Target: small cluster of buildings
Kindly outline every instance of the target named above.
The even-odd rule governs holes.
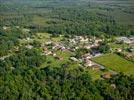
[[[80,36],[74,36],[74,38],[69,39],[69,42],[75,44],[79,44],[77,43],[82,44],[82,43],[85,44],[90,44],[92,47],[93,43],[95,46],[98,46],[99,43],[103,41],[102,39],[94,37]]]
[[[3,26],[3,30],[7,30],[11,28],[7,26]]]
[[[69,38],[69,42],[74,44],[81,43],[88,43],[89,42],[89,38],[82,36],[75,36],[74,38],[70,39]]]
[[[85,48],[89,50],[92,48],[99,46],[99,43],[103,41],[100,39],[96,39],[93,45],[92,42],[91,44],[92,40],[86,37],[80,36],[76,36],[72,39],[69,39],[69,44],[73,45],[73,48],[70,46],[64,43],[60,42],[61,43],[51,41],[51,40],[46,42],[41,45],[43,49],[43,55],[51,55],[55,57],[57,57],[56,53],[54,53],[58,50],[63,51],[69,50],[67,51],[74,51],[75,53],[75,50],[81,48],[78,44],[81,43],[87,44],[83,46],[85,47]],[[94,70],[97,70],[104,69],[104,67],[92,61],[91,58],[96,55],[100,55],[101,54],[93,50],[93,52],[91,53],[89,53],[82,55],[81,59],[73,57],[70,57],[70,60],[78,62],[78,61],[83,62],[83,63],[86,68],[90,68]],[[77,47],[76,45],[77,43]],[[89,49],[88,47],[89,45]]]
[[[92,51],[92,52],[82,55],[81,59],[73,57],[70,57],[70,60],[78,62],[77,61],[83,62],[85,67],[90,68],[94,70],[104,69],[104,67],[92,61],[91,58],[95,56],[100,56],[101,54],[102,53],[98,52],[96,47],[98,47],[102,41],[102,39],[97,39],[96,37],[95,41],[91,38],[80,36],[75,36],[74,38],[70,39],[68,39],[68,41],[70,45],[68,45],[64,43],[60,42],[61,43],[50,41],[47,42],[42,44],[42,48],[45,48],[43,49],[44,51],[44,55],[53,55],[55,57],[57,56],[56,53],[53,53],[58,50],[64,51],[66,50],[76,52],[74,51],[80,48],[84,48],[85,48],[90,51]],[[85,44],[82,47],[81,46],[81,44]]]
[[[123,42],[127,44],[134,44],[134,37],[120,37],[116,38],[117,42],[120,42],[118,43]]]
[[[101,65],[96,63],[93,61],[92,61],[91,57],[92,59],[92,55],[89,53],[86,54],[82,56],[82,60],[84,64],[85,67],[90,68],[94,70],[104,70],[105,68],[105,67]]]
[[[46,55],[46,56],[50,55],[54,57],[59,60],[64,60],[63,57],[58,56],[56,52],[59,51],[67,51],[68,49],[64,44],[56,42],[56,43],[52,41],[50,41],[43,43],[41,46],[42,49],[43,47],[43,54],[41,55]]]
[[[84,48],[91,51],[93,56],[100,56],[101,55],[98,49],[99,45],[100,47],[100,43],[104,42],[103,41],[102,39],[94,37],[89,38],[85,36],[86,37],[80,36],[75,36],[74,38],[70,39],[69,40],[69,44],[73,45],[74,47],[73,51],[74,51],[80,48]]]

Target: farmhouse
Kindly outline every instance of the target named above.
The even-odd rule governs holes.
[[[62,57],[57,57],[55,58],[61,61],[65,59]]]
[[[85,45],[84,48],[89,49],[93,46],[89,44],[90,45]]]
[[[134,39],[126,37],[119,37],[115,39],[119,42],[123,42],[122,41],[127,44],[131,44],[134,43]]]
[[[95,64],[90,60],[85,60],[85,62],[84,66],[86,67],[90,67]]]
[[[98,44],[102,42],[104,40],[100,39],[95,39],[95,43]]]
[[[93,56],[97,57],[103,55],[99,52],[98,47],[93,47],[92,49],[91,47],[91,52],[92,56]]]
[[[19,26],[14,26],[18,29],[21,27]]]
[[[127,54],[126,57],[128,59],[130,59],[134,57],[132,54]]]
[[[101,76],[103,77],[101,78],[107,79],[111,78],[113,74],[111,72],[107,72]]]
[[[3,30],[6,30],[10,28],[11,27],[3,26]]]
[[[130,52],[134,53],[134,48],[132,48],[131,47]]]
[[[47,55],[51,55],[52,53],[52,51],[50,51],[46,48],[42,49],[44,50],[44,54]]]
[[[53,53],[54,58],[57,54],[55,53]]]
[[[53,53],[50,51],[44,51],[45,55],[51,55]]]
[[[49,41],[44,43],[47,45],[51,45],[52,43],[52,41]]]
[[[134,37],[132,37],[128,39],[131,41],[131,44],[134,43]]]
[[[4,60],[12,55],[8,55],[6,56],[0,57],[0,60]]]
[[[58,43],[54,44],[55,45],[51,48],[57,50],[62,50],[62,51],[66,49],[66,48],[63,44],[59,44]]]
[[[74,57],[70,57],[70,60],[75,61],[76,61],[77,63],[78,59]]]
[[[124,51],[120,48],[117,48],[116,50],[117,52],[121,52]]]
[[[31,45],[26,45],[25,47],[29,49],[32,49],[34,47]]]
[[[94,70],[100,70],[100,66],[98,65],[93,65],[90,67]]]
[[[90,40],[86,37],[80,36],[75,36],[75,38],[71,41],[74,43],[78,43],[79,42],[84,43],[88,43],[89,41]]]
[[[84,54],[82,57],[83,60],[87,60],[92,58],[91,57],[90,53],[86,53],[88,54]]]
[[[26,32],[30,32],[30,29],[23,28],[22,31],[28,33]]]
[[[88,43],[89,39],[88,41],[88,38],[81,38],[80,42],[87,43]]]
[[[75,44],[76,44],[76,40],[74,39],[69,39],[69,42]]]

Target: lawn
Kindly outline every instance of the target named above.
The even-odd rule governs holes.
[[[87,71],[91,77],[94,81],[101,78],[101,75],[105,73],[99,70],[86,69],[84,70]]]
[[[46,19],[43,17],[37,16],[33,16],[32,23],[32,24],[37,25],[42,25],[40,26],[46,25],[47,19]]]
[[[35,35],[34,39],[42,43],[43,42],[47,42],[51,40],[51,41],[55,42],[59,42],[65,37],[63,36],[59,37],[61,36],[56,37],[52,37],[51,38],[52,34],[46,33],[36,33],[36,37]]]
[[[109,69],[119,72],[123,72],[123,73],[128,75],[133,74],[134,76],[134,63],[126,60],[126,59],[123,58],[115,54],[106,54],[104,55],[99,57],[93,58],[94,61],[102,65],[103,65]]]
[[[115,49],[118,48],[123,48],[123,46],[126,48],[132,47],[132,45],[125,44],[121,44],[112,43],[108,44],[111,46],[110,47]]]
[[[58,57],[63,58],[63,60],[56,59],[56,58],[51,55],[46,56],[46,60],[44,64],[41,64],[43,65],[39,68],[43,68],[47,66],[56,67],[61,67],[62,64],[66,64],[69,60],[69,59],[72,54],[71,52],[67,51],[61,52],[63,51],[57,51],[56,53]],[[48,62],[49,62],[49,63],[48,64]]]

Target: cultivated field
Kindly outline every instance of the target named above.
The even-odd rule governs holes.
[[[115,54],[108,54],[98,57],[94,58],[93,60],[97,62],[98,63],[103,65],[109,69],[119,72],[122,72],[129,75],[132,74],[134,74],[134,63],[126,60],[126,59],[123,58]]]

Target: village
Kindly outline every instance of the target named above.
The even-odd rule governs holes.
[[[99,47],[104,41],[105,40],[94,36],[90,37],[86,36],[74,36],[70,38],[65,38],[64,35],[60,35],[55,38],[63,37],[60,39],[62,40],[55,41],[50,38],[45,42],[41,43],[41,47],[43,50],[42,56],[43,55],[48,56],[52,56],[62,62],[62,61],[67,60],[62,56],[58,56],[57,52],[59,51],[62,52],[70,52],[74,54],[70,55],[68,59],[72,62],[80,63],[79,64],[79,66],[81,66],[86,69],[89,69],[95,71],[104,71],[104,73],[100,76],[105,79],[110,78],[114,75],[118,74],[119,73],[114,70],[108,69],[106,65],[105,67],[104,65],[99,63],[92,59],[94,58],[105,55],[105,54],[99,51]],[[130,38],[125,37],[126,38],[127,38],[127,41],[124,40],[126,39],[121,40],[124,37],[120,37],[115,39],[115,43],[119,44],[119,43],[123,41],[124,44],[128,45],[132,45],[129,49],[128,51],[123,48],[125,47],[114,48],[110,48],[109,52],[112,53],[119,53],[123,54],[124,58],[128,60],[133,59],[134,59],[134,49],[133,45],[134,41],[134,38]],[[77,50],[78,52],[81,48],[86,50],[86,52],[82,51],[85,53],[80,54],[79,58],[77,55]],[[28,48],[31,49],[32,45],[28,45]],[[39,37],[43,37],[41,36],[36,36]]]
[[[111,68],[109,69],[108,66],[104,65],[103,63],[100,63],[95,60],[94,60],[94,58],[100,57],[106,54],[105,53],[100,51],[101,44],[107,40],[106,38],[100,38],[100,37],[96,37],[96,36],[71,36],[71,37],[65,37],[64,35],[59,35],[55,37],[54,36],[48,33],[37,33],[29,37],[27,37],[23,39],[20,39],[20,47],[14,47],[15,52],[19,51],[19,48],[23,47],[23,46],[25,46],[25,48],[32,49],[32,48],[35,48],[34,41],[36,41],[40,46],[37,48],[42,50],[42,54],[43,56],[53,57],[53,59],[57,59],[51,62],[66,62],[67,61],[73,62],[76,63],[76,65],[83,67],[84,69],[88,69],[93,71],[99,71],[98,73],[100,74],[100,77],[104,78],[104,79],[111,78],[114,75],[118,74],[118,71],[115,70],[113,70]],[[134,37],[117,37],[114,39],[114,42],[110,42],[108,43],[109,49],[107,50],[106,55],[107,53],[114,53],[120,54],[121,56],[124,57],[124,59],[130,60],[131,62],[134,62]],[[24,33],[29,33],[30,31],[29,29],[23,28],[22,30]],[[4,60],[5,58],[9,57],[11,54],[3,57],[0,57],[1,60]],[[10,27],[3,26],[3,30],[6,30],[9,29]],[[118,45],[114,47],[111,46],[112,44],[115,43],[115,45]],[[16,28],[20,28],[19,26],[16,26]],[[105,49],[105,47],[103,48],[105,52],[106,51]],[[102,45],[102,48],[104,45]],[[101,74],[99,72],[101,71]],[[63,55],[61,55],[63,53]],[[66,55],[68,56],[66,57]],[[133,64],[134,65],[134,63]]]

